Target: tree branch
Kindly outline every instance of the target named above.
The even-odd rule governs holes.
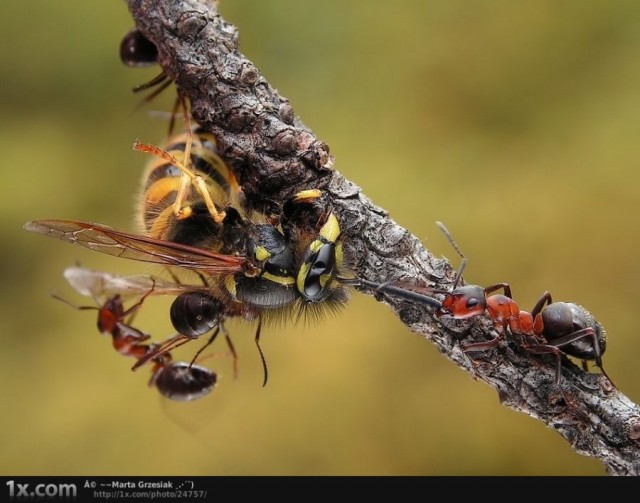
[[[450,289],[453,272],[449,263],[431,255],[415,237],[388,217],[387,212],[373,204],[358,187],[335,170],[328,146],[317,138],[295,115],[289,102],[270,86],[254,65],[238,49],[238,30],[219,16],[216,2],[200,0],[127,0],[132,16],[142,33],[157,46],[161,66],[183,95],[189,97],[193,117],[218,138],[223,157],[236,174],[248,198],[268,211],[274,211],[291,195],[304,188],[320,188],[327,194],[340,221],[346,243],[355,260],[353,272],[359,277],[378,282],[395,281],[440,289]],[[555,384],[555,360],[529,355],[513,340],[503,341],[497,349],[473,354],[473,361],[461,350],[460,339],[483,341],[494,337],[491,321],[483,317],[467,321],[434,319],[431,308],[414,302],[377,294],[380,300],[388,304],[408,328],[434,343],[448,359],[496,389],[503,404],[540,420],[560,433],[578,453],[600,459],[612,475],[640,475],[640,408],[616,389],[600,374],[585,372],[564,357],[560,389]]]

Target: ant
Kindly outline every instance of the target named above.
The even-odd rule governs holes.
[[[444,225],[436,222],[463,261],[456,275],[452,292],[447,293],[441,305],[436,311],[436,317],[447,315],[457,319],[465,319],[485,313],[490,317],[498,334],[495,338],[484,342],[465,344],[462,349],[466,352],[482,351],[496,347],[507,332],[521,337],[521,344],[526,351],[535,354],[553,354],[556,358],[556,385],[560,383],[561,355],[565,354],[582,359],[583,370],[588,370],[587,360],[595,360],[595,364],[609,381],[613,383],[603,368],[602,355],[606,348],[606,337],[604,329],[586,309],[574,303],[553,302],[550,292],[544,292],[531,312],[522,311],[512,297],[510,285],[506,283],[498,283],[485,288],[475,285],[457,286],[467,260]],[[502,289],[504,294],[492,293]]]
[[[550,292],[544,292],[531,312],[522,311],[513,299],[510,285],[506,283],[498,283],[484,288],[476,285],[458,286],[462,273],[466,266],[467,259],[460,249],[447,229],[441,222],[436,222],[462,260],[455,277],[452,292],[435,290],[433,292],[446,295],[441,302],[431,297],[415,292],[405,292],[400,289],[383,284],[377,289],[383,293],[389,293],[435,307],[435,317],[449,316],[455,319],[465,319],[485,314],[490,317],[497,332],[496,338],[486,341],[462,345],[463,352],[483,351],[496,347],[507,333],[518,337],[521,345],[525,351],[534,354],[550,354],[556,357],[556,385],[560,384],[561,368],[561,358],[563,354],[581,358],[583,370],[588,371],[587,361],[593,361],[607,379],[615,386],[603,368],[602,355],[606,348],[606,335],[604,329],[586,309],[574,303],[553,302]],[[495,293],[501,289],[503,293]]]
[[[146,344],[150,336],[131,325],[132,318],[148,296],[153,290],[153,286],[138,302],[125,310],[122,297],[118,294],[108,298],[102,305],[94,306],[78,306],[54,294],[51,296],[78,310],[98,310],[97,328],[101,333],[111,335],[114,349],[122,355],[132,357],[137,360],[134,369],[138,367],[138,363],[142,361],[149,361],[153,363],[149,385],[157,388],[161,395],[167,398],[180,401],[191,401],[208,394],[216,384],[217,375],[208,369],[194,363],[201,350],[196,355],[191,363],[181,362],[172,362],[172,355],[167,351],[158,352],[159,344],[155,343]]]

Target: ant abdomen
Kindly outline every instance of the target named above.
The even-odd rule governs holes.
[[[152,382],[163,396],[169,399],[180,401],[191,401],[202,397],[210,392],[217,382],[217,375],[213,372],[206,368],[195,364],[191,364],[184,362],[176,362],[160,368],[153,378]]]
[[[604,329],[586,309],[574,303],[555,302],[546,306],[541,313],[544,329],[542,334],[549,343],[553,344],[555,340],[578,332],[592,330],[598,343],[599,353],[596,349],[593,337],[585,337],[578,339],[563,346],[563,351],[568,354],[584,360],[596,360],[603,354],[606,348],[606,335]]]
[[[138,29],[134,28],[125,35],[120,46],[120,57],[122,62],[128,66],[148,66],[157,63],[158,57],[158,52],[156,46],[141,33]]]

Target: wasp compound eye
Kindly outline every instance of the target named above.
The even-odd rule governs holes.
[[[335,263],[335,246],[332,242],[322,245],[316,255],[311,257],[311,261],[304,282],[304,287],[302,293],[305,298],[314,301],[322,299],[326,284],[331,278]]]

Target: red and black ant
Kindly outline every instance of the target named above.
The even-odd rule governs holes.
[[[467,262],[466,258],[443,223],[436,222],[461,258],[462,262],[456,274],[452,292],[433,290],[446,296],[441,302],[429,296],[384,284],[377,289],[383,293],[389,293],[435,307],[435,317],[447,316],[457,319],[465,319],[485,314],[490,317],[497,332],[497,336],[489,341],[465,344],[462,348],[464,352],[483,351],[496,347],[507,333],[519,337],[522,347],[528,352],[534,354],[553,354],[556,358],[556,385],[560,383],[561,367],[561,356],[564,354],[580,358],[584,371],[588,370],[587,361],[593,361],[607,379],[613,384],[603,367],[602,356],[606,348],[606,335],[604,329],[586,309],[574,303],[553,302],[549,292],[545,292],[537,302],[531,312],[522,311],[512,297],[510,285],[506,283],[498,283],[485,288],[475,285],[457,286]],[[503,294],[493,293],[503,289]]]
[[[191,363],[181,362],[172,362],[172,357],[169,351],[157,351],[162,345],[155,343],[146,344],[150,336],[131,325],[133,316],[142,305],[147,296],[153,292],[153,285],[137,303],[125,310],[122,298],[119,293],[108,298],[101,306],[78,306],[54,294],[52,296],[79,310],[98,310],[97,327],[101,333],[111,335],[114,349],[124,356],[129,356],[137,359],[133,369],[139,367],[138,362],[145,361],[152,361],[151,377],[149,381],[149,386],[155,386],[161,394],[167,398],[180,401],[189,401],[197,399],[209,393],[215,385],[217,380],[217,375],[210,370],[194,363],[198,353]]]
[[[536,354],[553,354],[556,358],[556,384],[560,382],[561,354],[567,354],[581,359],[584,371],[588,370],[587,361],[594,360],[596,365],[607,379],[612,382],[603,368],[602,355],[606,348],[606,335],[604,329],[586,309],[574,303],[560,302],[553,302],[550,292],[544,292],[530,313],[522,310],[513,299],[510,286],[506,283],[500,283],[484,288],[473,285],[456,287],[467,260],[444,225],[437,222],[442,231],[463,260],[455,279],[453,291],[449,292],[436,312],[437,317],[447,315],[457,319],[464,319],[486,313],[491,319],[498,333],[494,339],[484,342],[465,344],[463,351],[481,351],[495,347],[507,332],[521,337],[522,345],[526,351]],[[504,294],[491,294],[502,289]]]

